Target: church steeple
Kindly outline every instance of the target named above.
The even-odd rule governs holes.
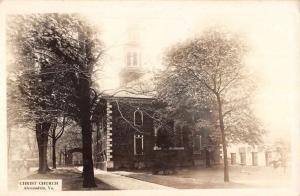
[[[135,26],[135,28],[131,27],[128,31],[128,39],[124,47],[124,64],[120,74],[121,80],[121,85],[125,85],[130,82],[137,79],[143,75],[142,70],[142,48],[140,44],[140,39],[138,30]]]

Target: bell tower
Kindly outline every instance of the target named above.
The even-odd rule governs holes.
[[[123,67],[120,73],[121,82],[121,86],[126,84],[139,78],[143,75],[142,68],[142,48],[140,44],[140,40],[138,30],[139,29],[131,27],[128,31],[128,37],[127,41],[124,46],[124,58]]]

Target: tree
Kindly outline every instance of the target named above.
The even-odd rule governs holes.
[[[9,77],[16,79],[10,82],[16,83],[18,93],[14,92],[12,96],[7,97],[22,103],[14,112],[20,114],[24,123],[29,123],[33,122],[36,124],[35,129],[39,152],[39,173],[46,173],[49,169],[47,163],[47,148],[49,131],[52,123],[55,123],[57,119],[64,113],[65,108],[70,109],[64,105],[71,106],[72,102],[70,98],[72,94],[70,78],[64,72],[67,68],[66,64],[59,62],[59,58],[55,58],[49,49],[53,40],[58,38],[49,39],[50,34],[54,27],[53,23],[63,22],[66,18],[59,20],[58,16],[54,14],[45,15],[33,14],[24,16],[20,15],[10,16],[7,21],[8,27],[7,36],[8,34],[8,43],[12,57],[9,63]]]
[[[55,121],[52,125],[51,130],[49,136],[51,138],[52,144],[52,159],[53,169],[56,169],[56,146],[57,142],[61,137],[64,133],[66,128],[64,128],[68,125],[66,121],[66,117],[64,115],[62,118],[62,123],[61,121],[60,123],[58,118],[56,123]],[[58,126],[62,128],[57,132],[56,131]]]
[[[15,56],[19,57],[16,64],[19,64],[23,71],[22,76],[24,76],[21,81],[25,81],[26,86],[20,89],[27,99],[28,107],[40,120],[36,124],[37,136],[37,140],[43,142],[39,145],[43,150],[42,146],[47,143],[51,122],[55,121],[57,117],[65,113],[81,125],[82,131],[83,167],[83,187],[90,187],[96,186],[94,179],[91,140],[91,117],[96,99],[97,95],[96,91],[92,89],[92,75],[94,72],[94,68],[98,60],[102,55],[101,44],[97,37],[93,28],[89,25],[79,16],[75,14],[34,14],[25,16],[18,16],[12,19],[11,37],[15,38],[12,40]],[[41,150],[41,155],[45,155],[46,151]],[[45,161],[43,157],[40,157],[41,161]]]
[[[263,132],[259,125],[258,121],[251,111],[251,97],[254,87],[243,62],[243,58],[247,49],[243,41],[237,36],[217,28],[211,28],[206,31],[198,38],[193,39],[177,45],[170,49],[165,58],[166,66],[166,70],[162,73],[162,78],[158,87],[158,95],[171,106],[176,109],[179,98],[181,101],[183,96],[187,97],[194,102],[196,110],[200,108],[211,110],[212,118],[210,121],[213,127],[217,122],[217,128],[220,133],[224,159],[224,181],[229,182],[229,176],[227,154],[227,143],[230,142],[242,141],[250,143],[258,143]],[[201,116],[197,119],[201,121]],[[195,122],[196,118],[191,120]]]
[[[174,70],[174,73],[166,74],[166,72],[161,72],[157,85],[157,94],[156,96],[159,101],[165,103],[165,104],[162,108],[161,112],[174,119],[178,121],[182,127],[192,129],[196,127],[201,128],[201,126],[208,125],[209,116],[203,116],[208,114],[209,110],[213,107],[209,96],[206,91],[190,84],[186,81],[190,81],[190,77],[188,74],[179,72],[175,73],[178,70]]]

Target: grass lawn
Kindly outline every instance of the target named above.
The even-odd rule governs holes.
[[[283,187],[287,187],[289,184],[289,180],[290,180],[288,171],[284,172],[281,168],[275,169],[271,167],[267,167],[247,166],[243,167],[239,166],[231,166],[229,169],[230,182],[224,184],[223,177],[223,170],[222,166],[216,166],[212,168],[195,167],[187,168],[181,168],[177,169],[177,173],[170,175],[154,175],[149,172],[121,172],[116,171],[115,173],[121,175],[133,178],[140,180],[154,183],[170,187],[181,189],[191,189],[226,188],[264,188]]]

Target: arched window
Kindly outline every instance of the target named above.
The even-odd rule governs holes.
[[[138,108],[137,108],[134,113],[134,125],[137,126],[142,126],[143,124],[143,112]]]

